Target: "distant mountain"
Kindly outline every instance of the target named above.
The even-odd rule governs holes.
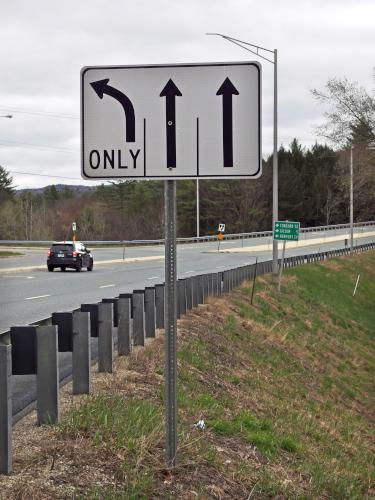
[[[89,192],[95,190],[96,188],[95,186],[79,185],[57,184],[54,185],[56,191],[60,192],[67,188],[74,192],[79,194]],[[21,194],[25,192],[31,192],[35,194],[41,194],[47,189],[51,188],[53,186],[51,185],[43,187],[37,188],[16,189],[16,194]]]

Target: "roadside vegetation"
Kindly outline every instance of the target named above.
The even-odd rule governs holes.
[[[134,350],[130,357],[117,359],[114,375],[95,374],[93,396],[73,398],[64,390],[63,416],[60,426],[39,428],[21,423],[15,427],[15,474],[10,478],[0,477],[0,489],[6,498],[174,499],[323,498],[374,498],[374,422],[375,252],[363,254],[286,270],[281,293],[277,293],[268,275],[257,280],[254,305],[250,305],[251,287],[249,283],[225,297],[217,298],[187,314],[178,324],[178,372],[179,438],[177,467],[172,470],[166,469],[164,459],[164,433],[163,334],[142,349]],[[357,275],[361,275],[358,289],[352,297]]]
[[[15,257],[25,255],[23,254],[18,252],[10,251],[4,251],[0,250],[0,258]]]

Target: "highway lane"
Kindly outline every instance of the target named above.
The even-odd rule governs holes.
[[[92,273],[83,270],[80,274],[70,269],[64,273],[56,270],[52,273],[47,272],[45,265],[46,254],[45,250],[26,251],[23,258],[1,259],[1,268],[8,268],[26,264],[43,265],[43,270],[15,271],[0,274],[0,332],[7,331],[11,326],[31,323],[50,316],[52,312],[71,310],[78,307],[83,303],[100,301],[103,297],[113,297],[123,292],[129,292],[133,290],[164,281],[164,273],[163,246],[148,247],[129,248],[130,255],[126,255],[126,259],[137,256],[145,259],[159,257],[158,260],[146,260],[135,262],[121,261],[122,251],[118,248],[109,248],[93,249],[96,264]],[[230,241],[225,245],[221,245],[221,249],[229,248],[233,250],[237,248],[239,252],[227,253],[217,252],[218,242],[178,245],[178,278],[208,272],[213,272],[254,262],[257,257],[260,261],[271,259],[271,249],[258,251],[254,245],[258,240],[251,239],[253,246],[249,246],[249,252],[240,252],[242,246],[240,241]],[[297,248],[287,250],[286,255],[295,255],[343,247],[343,239],[325,244],[322,242],[313,246]],[[116,262],[105,264],[99,262],[115,258]],[[373,237],[359,240],[360,242],[375,241]]]

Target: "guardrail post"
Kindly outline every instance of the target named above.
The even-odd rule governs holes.
[[[212,273],[212,294],[214,297],[219,295],[218,291],[219,277],[218,273]]]
[[[202,274],[203,288],[203,302],[205,302],[207,297],[209,296],[209,276],[208,274],[204,274],[203,276]]]
[[[102,303],[112,303],[113,305],[113,325],[114,327],[118,327],[118,298],[103,298],[102,301]]]
[[[90,331],[90,320],[88,312],[74,311],[72,315],[73,345],[72,362],[73,386],[73,394],[89,394],[91,386],[91,354]]]
[[[57,325],[58,339],[58,352],[72,352],[73,348],[73,321],[71,312],[56,312],[52,314],[52,325]]]
[[[36,329],[36,334],[37,354],[36,358],[37,366],[37,419],[38,425],[49,424],[53,424],[59,422],[59,369],[58,350],[57,325],[50,325],[48,326],[38,326]]]
[[[144,296],[145,304],[145,334],[146,338],[155,338],[155,287],[146,287]]]
[[[198,304],[203,304],[204,302],[204,280],[203,275],[198,275],[197,278],[197,289],[198,293],[197,294],[197,298]]]
[[[144,302],[144,290],[134,290],[132,297],[132,303],[133,325],[133,338],[135,346],[144,346],[145,332]]]
[[[227,270],[223,272],[223,293],[228,293],[230,290],[230,272],[231,271]]]
[[[112,328],[113,322],[113,305],[110,303],[99,303],[98,306],[98,369],[99,372],[113,373],[113,332]]]
[[[193,276],[191,277],[192,285],[192,307],[197,307],[198,303],[198,284],[199,286],[198,280],[198,276]]]
[[[81,311],[84,312],[89,312],[90,314],[90,333],[91,337],[93,337],[97,338],[98,336],[98,305],[97,303],[95,304],[82,304],[81,307]]]
[[[131,336],[132,338],[131,329],[132,325],[131,318],[131,297],[129,293],[127,297],[120,297],[118,301],[118,356],[126,355],[130,355],[131,345]]]
[[[187,310],[191,310],[193,306],[193,298],[192,294],[193,294],[192,282],[192,278],[190,277],[185,280],[186,286],[186,308]]]
[[[156,318],[156,328],[160,329],[165,327],[164,326],[164,313],[165,315],[164,306],[164,301],[165,285],[163,284],[156,284],[155,287],[155,296]]]
[[[182,317],[180,316],[186,314],[187,307],[186,294],[186,280],[184,279],[179,279],[177,282],[178,305],[178,317]]]
[[[0,473],[9,474],[12,472],[12,377],[12,370],[11,345],[0,345]]]

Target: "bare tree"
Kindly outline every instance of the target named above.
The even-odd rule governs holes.
[[[318,134],[328,140],[336,146],[343,147],[355,144],[367,144],[375,140],[375,98],[370,96],[363,87],[359,87],[357,83],[351,83],[346,78],[342,79],[333,78],[328,81],[323,91],[313,89],[312,94],[317,101],[329,107],[325,114],[327,122],[318,128]]]

